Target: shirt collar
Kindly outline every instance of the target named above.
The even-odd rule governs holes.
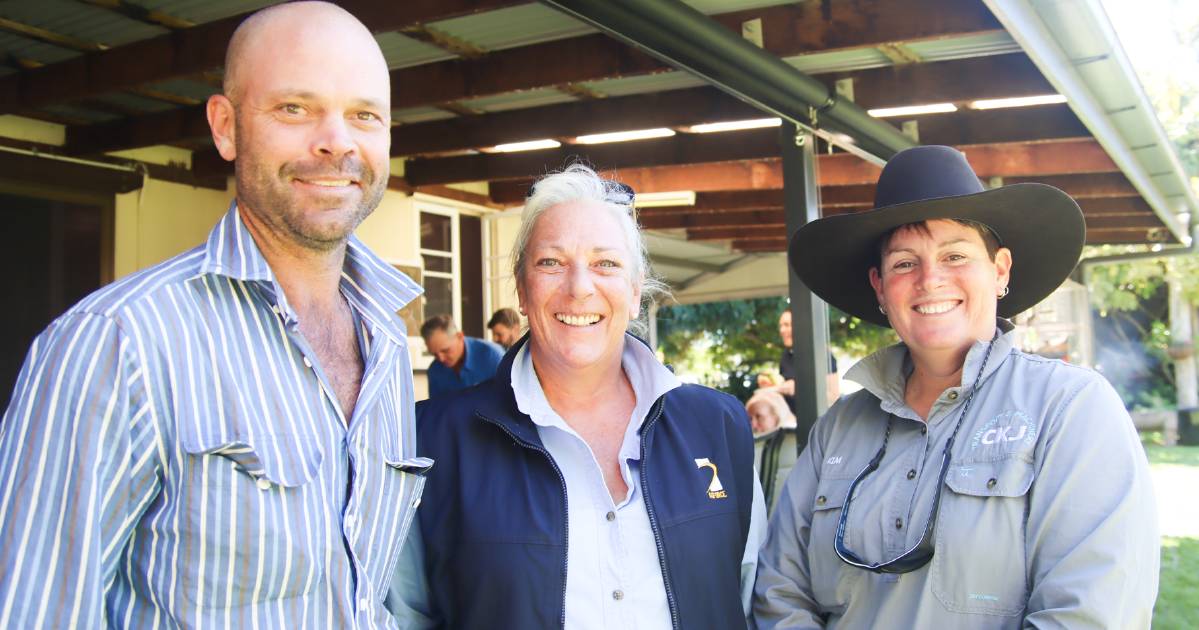
[[[398,311],[422,294],[423,290],[419,285],[371,252],[357,237],[352,235],[347,242],[346,255],[341,278],[341,285],[349,301],[373,328],[392,338],[395,343],[406,343],[407,331]],[[199,272],[226,276],[236,280],[259,283],[289,316],[294,316],[275,280],[272,270],[241,219],[236,199],[228,211],[211,231],[204,248],[205,252]]]
[[[660,397],[682,384],[676,375],[659,362],[651,349],[632,335],[626,334],[621,361],[622,367],[634,391],[636,402],[632,417],[635,421],[630,422],[621,452],[622,459],[639,459],[638,440],[634,439],[645,421],[652,406]],[[528,344],[522,344],[513,361],[511,383],[518,409],[530,417],[538,427],[555,427],[573,434],[574,432],[549,405],[534,368]]]
[[[904,396],[907,379],[913,368],[908,348],[901,342],[876,352],[857,363],[846,372],[845,378],[856,382],[880,400],[883,410],[893,414],[906,407]],[[968,351],[963,366],[963,382],[950,390],[967,391],[972,388],[976,380],[984,381],[1002,365],[1015,345],[1014,325],[1007,319],[997,318],[994,343],[982,375],[979,371],[990,341],[976,341]]]

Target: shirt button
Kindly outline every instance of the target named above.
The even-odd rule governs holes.
[[[302,360],[303,360],[303,364],[308,368],[312,368],[314,366],[313,365],[309,359],[309,358],[305,356]]]
[[[605,516],[606,520],[610,522],[614,521],[616,518],[614,511],[609,511]]]
[[[358,609],[363,612],[369,608],[369,601],[365,598],[363,598],[358,601]]]
[[[895,521],[895,525],[896,529],[902,529],[903,525],[903,522],[901,518],[897,518]]]
[[[280,307],[276,304],[272,304],[271,307],[272,312],[278,315],[281,311]]]
[[[949,400],[957,400],[958,396],[958,392],[954,391],[950,391],[948,395]]]
[[[817,505],[824,505],[826,502],[826,497],[822,495],[816,498],[816,501]]]
[[[356,520],[353,514],[346,514],[343,520],[344,526],[348,529],[352,529]]]
[[[910,480],[914,479],[916,477],[917,471],[914,469],[912,469],[908,471],[907,475],[907,479]]]
[[[412,504],[412,508],[415,509],[419,507],[421,505],[422,499],[421,497],[417,497],[413,502]]]
[[[264,478],[259,478],[256,482],[257,487],[261,490],[268,490],[271,486],[270,481]]]
[[[622,591],[618,589],[613,591],[612,595],[613,599],[618,601],[623,599],[624,595]]]
[[[921,427],[921,433],[922,435],[926,435],[927,433],[927,427],[926,425]]]
[[[993,478],[991,478],[986,482],[986,487],[989,489],[993,489],[997,484],[997,479]]]

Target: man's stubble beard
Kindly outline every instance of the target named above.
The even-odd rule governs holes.
[[[340,163],[312,164],[301,166],[291,162],[285,163],[275,172],[257,160],[238,142],[235,168],[238,198],[262,221],[300,246],[314,251],[327,252],[343,246],[356,228],[379,204],[386,189],[387,176],[382,178],[360,159],[349,157],[342,159]],[[305,201],[289,186],[291,177],[308,173],[324,173],[352,174],[360,182],[362,193],[359,201],[346,219],[332,224],[312,224],[301,205]]]

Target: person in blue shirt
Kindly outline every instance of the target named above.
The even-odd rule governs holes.
[[[436,358],[428,368],[429,397],[434,398],[444,394],[464,389],[492,378],[503,356],[503,350],[496,344],[479,338],[467,337],[459,330],[452,317],[442,314],[428,319],[422,325],[420,331],[428,352]]]

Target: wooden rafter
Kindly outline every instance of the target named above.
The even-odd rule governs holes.
[[[21,108],[35,108],[50,104],[75,100],[102,93],[203,72],[221,66],[228,41],[236,27],[249,14],[242,14],[102,51],[88,53],[76,58],[0,78],[0,113],[10,113]],[[345,0],[338,3],[353,13],[374,32],[392,31],[416,24],[518,4],[518,0],[410,0],[400,3],[388,3],[371,0]]]
[[[712,134],[681,134],[675,137],[626,143],[584,146],[564,146],[557,149],[507,154],[489,154],[409,160],[406,171],[408,179],[416,185],[486,180],[523,179],[531,173],[540,173],[559,168],[572,159],[580,159],[603,169],[662,166],[667,165],[771,158],[778,155],[776,129],[753,130]],[[1070,111],[1058,105],[1030,108],[965,112],[939,115],[944,119],[937,122],[944,130],[936,133],[929,143],[980,146],[1041,140],[1086,137],[1086,131]],[[866,175],[875,169],[845,153],[843,159],[859,164]],[[870,183],[871,179],[850,183]]]
[[[661,72],[671,68],[604,35],[589,35],[494,52],[478,59],[448,61],[392,71],[392,106],[400,109],[563,84]],[[851,2],[822,3],[806,2],[722,14],[711,17],[739,33],[741,22],[761,17],[766,50],[782,58],[820,51],[877,45],[881,43],[984,33],[1002,29],[983,4],[953,0],[911,0],[901,3],[885,0],[855,0]]]
[[[189,28],[195,26],[194,22],[160,11],[146,8],[140,5],[123,0],[79,0],[83,2],[101,8],[106,9],[142,23],[174,30]]]

